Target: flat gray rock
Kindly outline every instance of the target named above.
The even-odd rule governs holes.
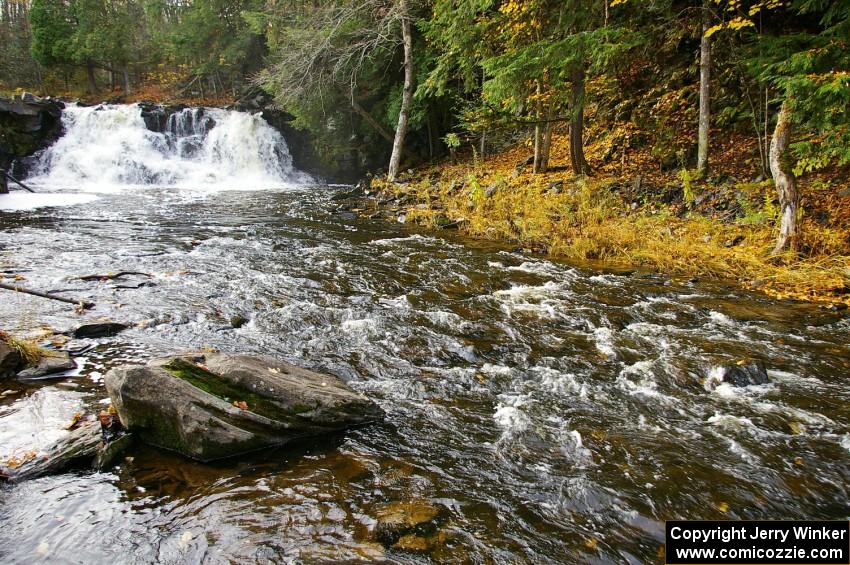
[[[76,362],[70,358],[68,353],[63,352],[55,356],[43,356],[35,367],[31,367],[20,371],[17,375],[17,380],[32,380],[41,379],[78,368]]]

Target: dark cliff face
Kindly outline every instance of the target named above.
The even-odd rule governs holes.
[[[10,170],[15,174],[22,177],[26,174],[26,158],[47,147],[62,135],[61,111],[64,106],[61,102],[48,99],[41,99],[29,94],[13,99],[0,98],[0,168]]]

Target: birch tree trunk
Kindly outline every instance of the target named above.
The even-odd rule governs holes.
[[[402,32],[404,56],[404,82],[401,106],[394,138],[388,173],[388,181],[393,182],[398,174],[403,150],[413,92],[413,70],[411,25],[408,10],[407,0],[399,0],[402,14]]]
[[[697,169],[700,174],[705,175],[708,171],[709,136],[710,114],[710,78],[711,56],[711,40],[706,34],[710,26],[710,11],[709,0],[703,0],[702,17],[702,32],[700,48],[700,71],[699,104],[698,147]]]
[[[799,205],[799,194],[797,188],[796,179],[791,169],[787,154],[792,127],[791,120],[791,112],[786,99],[782,105],[777,119],[777,123],[771,141],[769,155],[770,168],[775,184],[779,200],[781,217],[780,230],[773,253],[779,253],[789,248],[796,252],[799,247],[799,238],[797,220],[797,213]]]

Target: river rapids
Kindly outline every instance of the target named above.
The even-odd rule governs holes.
[[[384,560],[401,563],[638,563],[663,561],[664,519],[847,519],[850,514],[850,318],[809,305],[777,301],[742,291],[733,284],[692,282],[662,276],[553,262],[504,247],[340,214],[332,189],[293,169],[284,139],[257,116],[221,110],[183,110],[162,133],[148,131],[135,105],[67,109],[65,136],[43,154],[30,182],[40,194],[0,195],[0,271],[24,277],[26,286],[94,300],[98,307],[80,316],[68,305],[4,291],[0,295],[0,329],[23,334],[43,326],[63,330],[100,317],[135,325],[116,337],[95,339],[76,373],[36,383],[2,382],[1,389],[14,391],[0,401],[0,458],[38,450],[57,437],[75,412],[94,412],[104,407],[103,374],[113,366],[198,347],[268,354],[339,377],[383,406],[387,421],[328,439],[205,465],[150,448],[139,448],[109,472],[74,471],[0,487],[0,561],[7,563],[294,563]],[[424,501],[441,509],[441,519],[423,547],[387,547],[375,541],[376,507],[394,502]],[[771,383],[741,388],[717,383],[719,367],[751,356],[765,361]],[[78,280],[77,276],[126,270],[151,273],[150,285]],[[235,330],[228,321],[236,315],[248,321]]]

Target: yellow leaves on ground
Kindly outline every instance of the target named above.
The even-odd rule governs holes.
[[[646,267],[660,272],[738,281],[742,286],[780,298],[850,304],[850,297],[844,289],[850,287],[850,251],[845,229],[840,228],[850,220],[847,198],[838,198],[835,190],[817,191],[802,187],[807,197],[802,233],[808,256],[770,256],[776,234],[773,222],[742,224],[724,222],[694,213],[682,214],[651,200],[634,210],[611,188],[631,184],[638,174],[647,186],[660,187],[682,182],[678,171],[663,172],[647,147],[631,149],[627,140],[640,134],[633,124],[619,124],[603,134],[590,130],[587,152],[595,171],[594,177],[576,178],[569,172],[569,137],[558,131],[553,140],[549,174],[532,174],[530,166],[520,167],[531,151],[523,142],[492,156],[420,170],[406,185],[386,184],[376,178],[373,187],[410,200],[406,220],[429,227],[462,219],[459,228],[465,235],[515,243],[526,249],[544,251],[554,258]],[[735,134],[726,139],[716,139],[714,167],[738,178],[750,178],[754,173],[739,148],[748,142]],[[751,183],[738,189],[756,201],[773,200],[771,183]],[[692,180],[694,194],[715,189],[705,181]],[[813,221],[819,209],[831,218],[829,226]],[[612,141],[623,147],[606,161]],[[816,182],[830,182],[830,173],[821,173]],[[560,190],[550,190],[551,183],[560,184]],[[816,181],[800,179],[805,185]]]

